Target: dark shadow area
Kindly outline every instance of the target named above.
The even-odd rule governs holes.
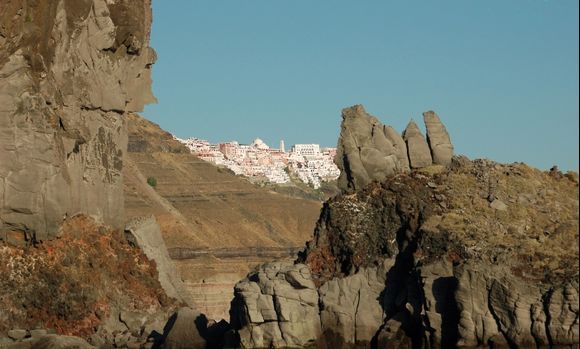
[[[176,321],[177,317],[177,313],[174,313],[168,320],[164,327],[162,336],[161,334],[159,338],[155,339],[155,340],[154,344],[152,348],[155,349],[162,349],[163,347],[163,343],[165,339],[173,327]]]
[[[405,336],[410,339],[412,348],[423,348],[426,340],[424,337],[425,329],[420,315],[424,302],[424,298],[421,281],[420,274],[414,267],[414,258],[413,254],[417,249],[417,238],[414,232],[409,228],[415,224],[404,224],[402,228],[397,232],[397,241],[400,251],[395,258],[395,263],[389,270],[386,276],[385,287],[379,296],[379,302],[386,316],[385,323],[379,330],[371,342],[371,348],[377,348],[384,345],[379,340],[379,334],[387,328],[386,324],[391,319],[400,323]],[[402,343],[406,341],[401,333],[392,333],[393,340]]]
[[[458,280],[453,276],[437,278],[433,283],[432,290],[436,302],[435,305],[435,311],[441,314],[442,318],[441,333],[441,348],[452,348],[456,347],[459,333],[458,327],[459,323],[459,309],[454,294],[458,286]]]
[[[206,349],[219,349],[223,348],[227,344],[231,345],[236,343],[231,343],[231,338],[233,334],[230,330],[232,329],[230,325],[227,321],[223,320],[217,322],[208,320],[205,314],[201,314],[195,319],[195,324],[200,334],[206,341]]]

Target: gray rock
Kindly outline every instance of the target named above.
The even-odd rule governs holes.
[[[354,275],[342,278],[336,278],[328,281],[320,287],[321,320],[323,332],[333,337],[341,336],[338,342],[347,347],[357,345],[369,345],[371,341],[383,323],[384,315],[380,302],[381,294],[385,287],[385,280],[387,272],[395,261],[388,258],[379,268],[364,268]],[[327,342],[334,342],[338,339],[326,337]]]
[[[246,348],[293,347],[293,348],[314,345],[321,335],[321,329],[318,305],[318,294],[311,278],[310,273],[305,265],[279,262],[273,262],[259,267],[256,271],[249,274],[247,278],[241,281],[235,286],[231,312],[231,324],[238,332],[242,346]]]
[[[3,348],[7,347],[13,343],[15,342],[13,340],[9,338],[4,336],[0,336],[0,348]]]
[[[427,139],[432,155],[433,163],[439,165],[450,166],[453,155],[453,147],[448,133],[445,127],[436,113],[432,111],[428,111],[423,113],[424,120],[427,132]]]
[[[61,0],[48,7],[39,3],[16,6],[4,2],[0,4],[2,38],[7,42],[0,47],[0,198],[0,239],[19,241],[23,235],[27,240],[44,240],[56,237],[63,219],[81,213],[91,215],[116,228],[122,228],[124,223],[123,185],[121,172],[127,143],[126,113],[142,110],[144,104],[155,100],[150,91],[150,67],[155,59],[155,53],[148,46],[151,17],[149,0],[138,2],[94,0],[83,1]],[[16,11],[24,5],[27,9],[27,16],[18,16]],[[23,26],[30,28],[43,28],[22,31]]]
[[[405,142],[402,137],[395,129],[390,126],[384,126],[383,130],[388,140],[392,143],[395,150],[395,153],[399,162],[400,170],[404,172],[410,171],[410,167],[407,147]]]
[[[167,295],[183,302],[191,306],[191,297],[189,297],[183,281],[177,273],[176,269],[168,253],[165,243],[161,234],[161,230],[154,216],[149,216],[132,220],[126,226],[125,231],[134,239],[136,243],[147,256],[151,260],[155,261],[158,272],[158,277],[161,285]]]
[[[119,314],[119,320],[124,323],[130,332],[135,332],[140,333],[142,330],[148,318],[143,314],[134,312],[126,311],[121,311]]]
[[[206,342],[201,336],[196,326],[196,320],[201,314],[188,307],[184,307],[172,316],[167,324],[169,332],[165,334],[164,344],[163,348],[168,349],[202,349],[206,347]]]
[[[339,187],[344,190],[358,190],[374,180],[380,181],[400,171],[405,166],[400,164],[397,155],[400,153],[387,138],[383,129],[383,125],[374,117],[367,114],[362,105],[356,105],[342,110],[342,120],[340,137],[338,141],[337,150],[335,161],[341,172],[338,182]]]
[[[403,133],[403,138],[407,145],[410,167],[414,169],[426,167],[432,165],[431,151],[423,135],[415,122],[411,120]]]
[[[406,334],[402,326],[403,319],[402,319],[404,315],[402,313],[398,313],[392,318],[387,321],[384,326],[380,330],[377,336],[377,347],[383,349],[409,349],[413,348],[412,341]]]
[[[30,335],[33,339],[43,336],[47,335],[47,330],[43,329],[35,329],[29,331]]]
[[[33,341],[31,349],[94,349],[97,348],[87,343],[84,339],[77,337],[70,336],[50,335],[45,335]]]
[[[490,204],[490,207],[496,210],[502,211],[506,211],[508,207],[507,206],[504,202],[498,199],[494,199]]]
[[[27,335],[28,334],[26,330],[20,329],[12,329],[14,330],[9,330],[7,334],[9,338],[16,340],[20,340],[25,338]]]

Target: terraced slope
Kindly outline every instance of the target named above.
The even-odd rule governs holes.
[[[153,214],[159,222],[170,253],[188,286],[200,309],[211,317],[227,317],[227,310],[232,297],[234,284],[256,265],[274,259],[291,257],[310,238],[321,207],[321,202],[290,197],[256,186],[226,170],[220,169],[190,154],[187,149],[156,125],[136,115],[129,117],[129,155],[124,169],[125,183],[125,206],[127,218]],[[148,177],[155,178],[157,184],[154,188],[147,184]]]

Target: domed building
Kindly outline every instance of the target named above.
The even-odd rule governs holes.
[[[271,148],[264,142],[264,141],[259,138],[256,138],[251,145],[252,147],[263,150],[267,150]]]

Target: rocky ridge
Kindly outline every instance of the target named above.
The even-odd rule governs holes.
[[[244,347],[251,348],[312,346],[334,348],[370,347],[375,348],[478,348],[483,347],[506,348],[577,348],[579,344],[578,205],[578,178],[576,173],[563,174],[555,168],[546,173],[519,163],[505,165],[486,160],[471,161],[464,157],[454,157],[443,167],[451,149],[446,132],[432,124],[434,115],[427,113],[428,140],[423,139],[431,148],[436,164],[374,180],[356,191],[351,190],[326,201],[312,239],[294,266],[274,264],[262,266],[236,286],[232,313],[232,324]],[[368,147],[380,148],[382,136],[377,131],[360,136],[347,125],[378,125],[355,106],[345,111],[360,114],[360,120],[343,122],[342,134],[348,134],[349,140],[366,139]],[[288,294],[299,295],[305,285],[318,293],[318,303],[297,299],[292,308],[277,307],[275,299]],[[317,325],[314,334],[285,316],[293,311]],[[298,284],[288,275],[291,270],[305,279]],[[296,343],[287,340],[294,337],[305,338],[308,342]],[[356,185],[361,177],[349,175]],[[272,295],[274,302],[265,302],[264,297]],[[294,292],[277,291],[294,287]]]
[[[338,142],[335,161],[341,171],[338,181],[338,186],[344,191],[355,191],[362,188],[374,180],[381,181],[396,174],[408,172],[412,169],[422,168],[435,164],[446,166],[450,164],[453,153],[453,147],[445,127],[437,115],[432,111],[424,112],[424,119],[427,129],[428,142],[412,119],[401,136],[390,126],[384,125],[375,117],[368,114],[362,105],[356,105],[343,110],[340,136]]]

